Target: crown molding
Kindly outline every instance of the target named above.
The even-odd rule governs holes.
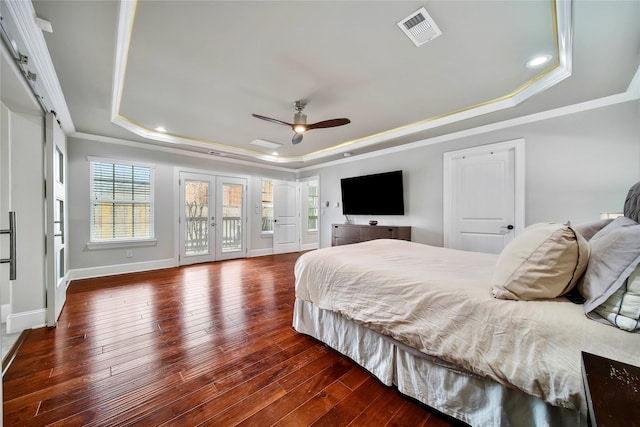
[[[559,108],[477,127],[401,145],[346,158],[315,165],[299,168],[296,172],[301,173],[336,165],[378,157],[435,144],[477,135],[541,121],[605,107],[618,104],[640,100],[640,67],[639,67],[631,84],[626,92]]]
[[[220,156],[214,156],[207,154],[190,151],[176,147],[172,147],[153,145],[146,143],[111,137],[79,132],[72,132],[68,137],[85,140],[124,146],[141,149],[163,152],[183,156],[236,164],[253,167],[291,173],[296,173],[297,169],[283,167],[275,165],[260,163],[253,161],[232,158]]]
[[[316,161],[349,151],[370,147],[389,140],[403,137],[471,118],[514,107],[533,96],[550,88],[572,75],[572,0],[552,0],[554,10],[557,61],[554,67],[543,72],[514,91],[499,98],[453,112],[355,140],[347,141],[331,147],[304,155],[287,157],[267,155],[261,152],[234,147],[210,141],[199,140],[179,135],[170,135],[150,130],[119,113],[128,52],[134,20],[136,0],[122,1],[119,19],[114,78],[113,97],[111,119],[113,123],[146,138],[170,143],[191,145],[197,147],[217,150],[233,154],[252,157],[258,160],[282,164]]]

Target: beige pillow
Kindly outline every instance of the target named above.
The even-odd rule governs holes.
[[[559,297],[569,291],[576,283],[587,267],[590,249],[588,242],[568,225],[553,223],[540,223],[528,227],[510,243],[505,248],[499,256],[492,280],[492,293],[495,298],[517,300],[528,300]]]

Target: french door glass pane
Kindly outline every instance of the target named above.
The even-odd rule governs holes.
[[[201,181],[186,180],[185,185],[185,253],[187,256],[191,255],[206,254],[210,252],[209,243],[209,182]]]
[[[243,208],[242,204],[243,198],[243,186],[238,184],[222,184],[223,198],[223,207],[222,252],[229,252],[243,249],[242,244],[243,229],[242,214]]]

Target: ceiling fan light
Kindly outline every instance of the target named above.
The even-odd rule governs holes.
[[[305,126],[301,124],[298,124],[293,127],[295,133],[301,134],[303,133],[307,130],[306,126]]]

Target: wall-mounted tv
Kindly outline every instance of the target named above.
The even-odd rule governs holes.
[[[404,215],[404,204],[402,170],[370,175],[345,178],[341,179],[342,202],[343,212],[344,215]]]

